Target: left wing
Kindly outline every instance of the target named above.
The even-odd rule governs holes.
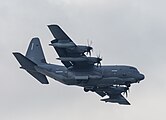
[[[124,97],[124,95],[123,97],[120,93],[119,95],[113,95],[108,98],[104,99],[101,99],[101,101],[109,102],[122,104],[125,105],[130,105],[130,104]]]

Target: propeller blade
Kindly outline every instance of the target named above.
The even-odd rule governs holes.
[[[98,66],[101,67],[101,60],[103,60],[99,57],[97,57],[97,68]]]
[[[128,97],[128,92],[126,90],[126,97]]]
[[[87,39],[87,42],[88,46],[91,46],[93,42],[92,41],[92,40]]]
[[[87,54],[85,55],[88,55],[88,53],[91,57],[91,50],[93,53],[93,48],[91,47],[92,43],[93,42],[88,40],[90,39],[87,39],[87,52],[86,50]]]
[[[89,51],[89,55],[91,56],[91,51]]]
[[[126,90],[126,97],[128,97],[128,91],[130,91],[129,87],[127,87]]]
[[[86,52],[86,55],[88,55],[88,52]]]

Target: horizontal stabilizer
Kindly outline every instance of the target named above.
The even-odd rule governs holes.
[[[19,67],[24,69],[30,74],[34,77],[40,82],[43,84],[49,84],[48,80],[47,80],[46,76],[40,73],[35,70],[35,66],[37,66],[34,62],[30,60],[26,57],[21,54],[22,53],[14,52],[13,54],[16,58],[17,59],[21,66],[22,67]]]
[[[34,70],[35,72],[34,66],[38,65],[36,64],[32,61],[26,57],[24,56],[20,53],[14,52],[13,54],[16,58],[19,63],[20,63],[22,69],[23,68],[24,69],[33,71]]]

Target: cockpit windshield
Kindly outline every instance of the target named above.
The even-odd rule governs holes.
[[[132,67],[128,68],[134,72],[138,72],[139,74],[139,71],[134,67]]]

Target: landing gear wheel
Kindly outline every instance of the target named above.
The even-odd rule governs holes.
[[[130,82],[126,82],[126,86],[129,88],[131,86]]]
[[[84,88],[85,93],[86,92],[89,92],[89,89]]]

